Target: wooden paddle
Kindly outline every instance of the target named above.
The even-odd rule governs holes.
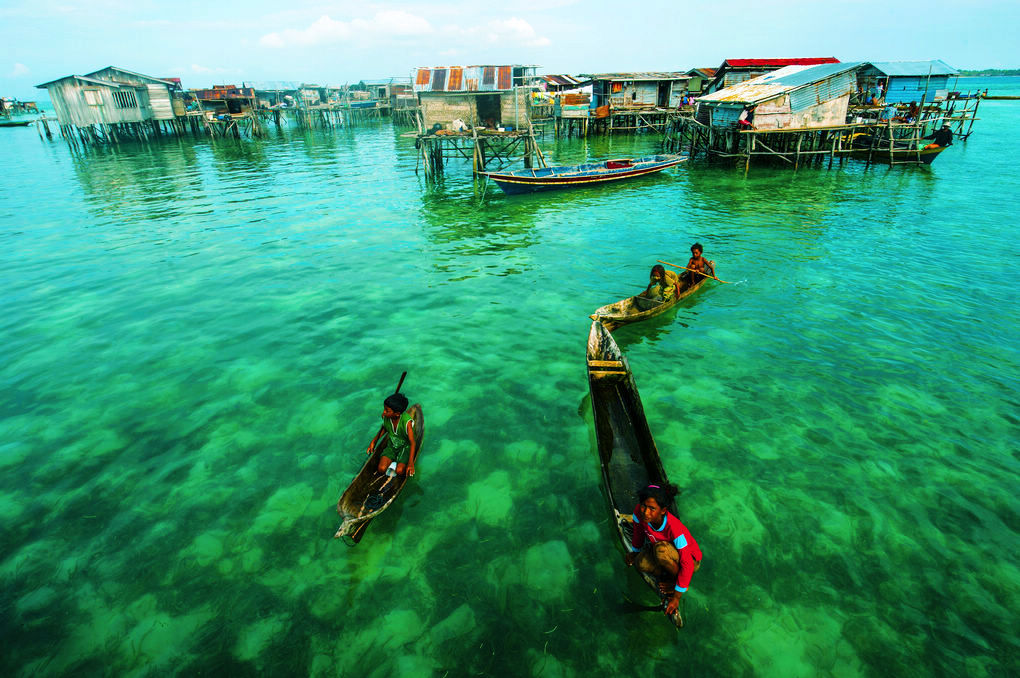
[[[393,394],[399,393],[401,387],[407,374],[407,371],[404,371],[401,376],[399,380],[398,385],[395,390]]]
[[[716,280],[722,283],[729,284],[733,284],[726,281],[723,281],[715,276],[688,268],[686,267],[673,264],[660,260],[655,260],[659,263],[665,264],[674,268],[685,270],[705,276]]]

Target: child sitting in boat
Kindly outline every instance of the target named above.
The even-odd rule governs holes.
[[[692,255],[687,264],[686,268],[693,272],[692,280],[696,283],[703,277],[699,273],[714,277],[715,273],[714,268],[714,261],[703,259],[703,247],[700,243],[696,243],[690,247]]]
[[[672,299],[679,295],[680,289],[680,283],[678,275],[671,271],[666,271],[662,265],[657,264],[651,269],[650,278],[650,283],[642,295],[647,298],[664,302]]]
[[[665,609],[665,614],[670,615],[677,610],[682,594],[688,590],[693,573],[700,568],[702,553],[688,529],[667,508],[677,494],[677,489],[673,484],[661,486],[652,484],[638,491],[639,502],[632,517],[635,523],[631,543],[631,551],[625,557],[628,566],[636,565],[639,570],[655,577],[659,583],[659,590],[664,596],[672,591]]]
[[[414,420],[408,409],[408,400],[403,394],[395,393],[384,399],[384,409],[382,414],[383,424],[368,446],[367,455],[373,455],[378,440],[384,434],[389,435],[389,444],[385,454],[381,455],[377,469],[378,473],[385,474],[390,467],[395,464],[394,470],[398,476],[414,476],[417,451],[417,441],[414,430]]]

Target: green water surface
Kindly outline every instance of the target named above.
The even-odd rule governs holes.
[[[472,182],[468,165],[454,163],[439,187],[416,176],[414,143],[388,124],[332,132],[283,129],[263,141],[185,139],[72,153],[60,139],[44,143],[31,128],[0,130],[7,165],[0,179],[0,572],[5,675],[535,676],[648,675],[736,676],[1016,675],[1020,577],[1017,484],[1017,214],[1020,208],[1015,122],[1020,103],[987,101],[970,140],[950,147],[931,167],[752,168],[750,174],[698,163],[623,185],[511,198]],[[666,470],[683,491],[678,510],[706,557],[685,600],[689,626],[677,633],[655,612],[634,611],[654,599],[622,562],[601,489],[583,358],[592,309],[641,290],[656,259],[684,263],[692,242],[702,242],[720,277],[665,316],[614,333],[631,363]],[[355,549],[334,540],[336,499],[360,466],[386,396],[405,369],[404,393],[423,405],[429,433],[413,481]],[[552,163],[655,152],[653,136],[542,142]],[[1012,93],[1013,80],[988,79]]]

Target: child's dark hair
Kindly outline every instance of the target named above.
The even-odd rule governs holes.
[[[639,504],[650,498],[654,498],[656,502],[661,507],[665,508],[671,505],[678,492],[678,488],[672,484],[666,484],[661,486],[654,484],[649,484],[638,491]]]
[[[652,274],[658,274],[661,276],[665,276],[665,270],[662,265],[656,264],[651,270]]]
[[[386,398],[384,401],[384,406],[389,408],[395,412],[402,413],[407,409],[409,400],[402,394],[398,393],[394,393]]]
[[[705,251],[703,247],[700,243],[696,243],[692,245],[690,249],[691,249],[692,252],[696,249],[701,252]]]

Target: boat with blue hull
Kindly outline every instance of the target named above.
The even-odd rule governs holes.
[[[556,166],[541,168],[517,170],[509,172],[485,172],[479,173],[492,179],[507,195],[594,185],[638,177],[667,169],[687,160],[687,156],[675,155],[656,155],[634,159],[615,159],[569,166]]]

